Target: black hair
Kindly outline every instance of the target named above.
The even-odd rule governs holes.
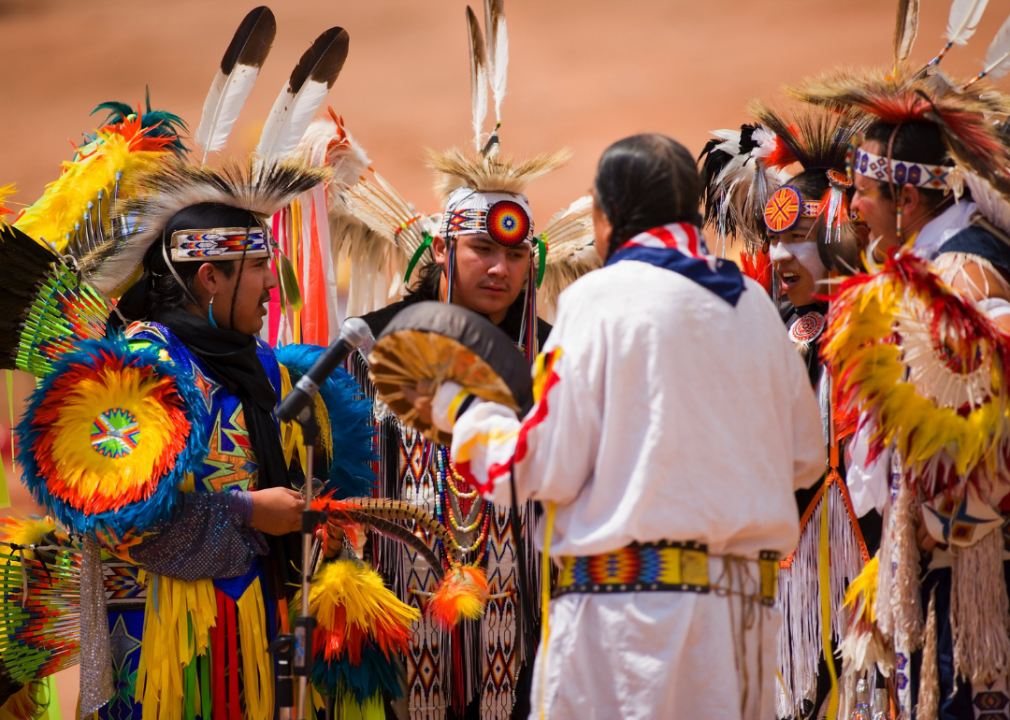
[[[175,276],[166,264],[166,257],[171,258],[171,238],[174,233],[183,230],[195,230],[230,227],[258,227],[262,224],[252,212],[222,204],[207,202],[188,207],[175,214],[169,221],[161,235],[146,252],[143,262],[146,277],[122,296],[118,307],[128,320],[151,319],[161,311],[185,306],[193,301],[193,281],[203,263],[195,261],[171,262]],[[239,260],[214,263],[228,279],[237,271],[241,273],[244,263]],[[183,282],[181,286],[175,275]]]
[[[943,165],[952,166],[953,162],[949,157],[941,128],[935,123],[919,121],[904,123],[900,125],[878,121],[869,126],[865,134],[865,140],[881,142],[882,150],[878,154],[887,159],[892,134],[894,138],[890,153],[892,161],[907,161],[938,166]],[[936,189],[918,188],[919,194],[927,208],[933,209],[948,197],[944,190]],[[881,196],[893,202],[895,200],[890,183],[886,181],[878,181]]]
[[[594,184],[597,204],[613,227],[608,254],[612,255],[622,244],[639,233],[671,223],[683,222],[701,226],[702,220],[699,210],[701,194],[701,180],[693,157],[685,147],[665,135],[650,133],[628,137],[613,144],[605,150],[599,162]]]

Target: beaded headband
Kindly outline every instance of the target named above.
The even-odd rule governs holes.
[[[524,243],[531,244],[533,239],[533,229],[528,202],[525,196],[505,193],[484,193],[461,187],[453,192],[449,199],[441,225],[440,232],[443,237],[452,237],[465,234],[485,233],[502,246],[511,247]]]
[[[931,189],[946,189],[948,176],[954,166],[939,166],[900,160],[892,160],[889,165],[887,158],[858,149],[855,157],[854,172],[881,182],[893,183],[899,186],[910,184],[916,187]]]
[[[195,229],[177,231],[172,235],[171,248],[172,261],[227,261],[244,258],[249,259],[266,258],[270,256],[267,233],[263,227],[252,227],[248,228],[216,228],[203,230]]]

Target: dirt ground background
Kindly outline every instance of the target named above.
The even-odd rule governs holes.
[[[780,85],[840,64],[873,65],[890,63],[895,2],[879,0],[507,0],[507,14],[511,54],[501,136],[504,150],[521,155],[571,147],[576,154],[571,164],[534,184],[529,193],[538,223],[588,190],[597,158],[609,143],[636,132],[659,131],[678,139],[697,155],[712,129],[739,126],[751,98],[776,101]],[[32,203],[73,153],[67,141],[75,143],[102,118],[88,116],[97,103],[110,100],[140,104],[149,85],[153,107],[178,113],[196,127],[205,95],[234,28],[254,3],[250,0],[138,0],[112,5],[64,0],[0,0],[0,184],[18,182],[17,202]],[[463,0],[285,0],[272,5],[279,27],[274,47],[225,151],[239,153],[254,147],[265,116],[303,50],[324,29],[339,24],[352,36],[349,59],[327,100],[370,154],[374,167],[422,210],[436,211],[430,175],[423,164],[421,151],[470,141],[469,76]],[[948,74],[975,75],[988,43],[1010,11],[1010,0],[993,0],[971,46],[953,49],[943,64]],[[925,64],[942,46],[949,2],[922,0],[920,31],[913,58]],[[0,431],[13,505],[24,512],[35,509],[11,472],[7,392],[0,392]],[[72,718],[76,700],[76,668],[58,677],[63,715]],[[18,372],[13,389],[15,415],[34,382]]]

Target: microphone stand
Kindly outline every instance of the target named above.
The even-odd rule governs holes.
[[[269,649],[278,657],[278,673],[275,681],[276,687],[277,706],[281,709],[281,720],[290,720],[292,713],[290,709],[293,703],[293,676],[298,678],[297,720],[306,720],[308,712],[308,685],[313,663],[313,635],[317,620],[309,614],[309,586],[312,573],[312,551],[315,529],[326,522],[326,514],[322,511],[313,511],[311,506],[314,495],[314,451],[320,429],[314,413],[314,404],[310,403],[295,417],[302,430],[306,455],[305,480],[303,485],[304,505],[301,528],[302,548],[301,605],[299,615],[294,619],[292,635],[279,635]]]

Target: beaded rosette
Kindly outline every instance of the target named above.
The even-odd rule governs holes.
[[[207,455],[202,396],[197,388],[180,375],[175,364],[161,360],[156,350],[131,348],[122,337],[81,342],[79,349],[62,356],[29,400],[26,414],[16,430],[20,447],[19,462],[25,470],[25,480],[35,500],[71,532],[110,531],[118,536],[145,531],[172,514],[184,476]]]

